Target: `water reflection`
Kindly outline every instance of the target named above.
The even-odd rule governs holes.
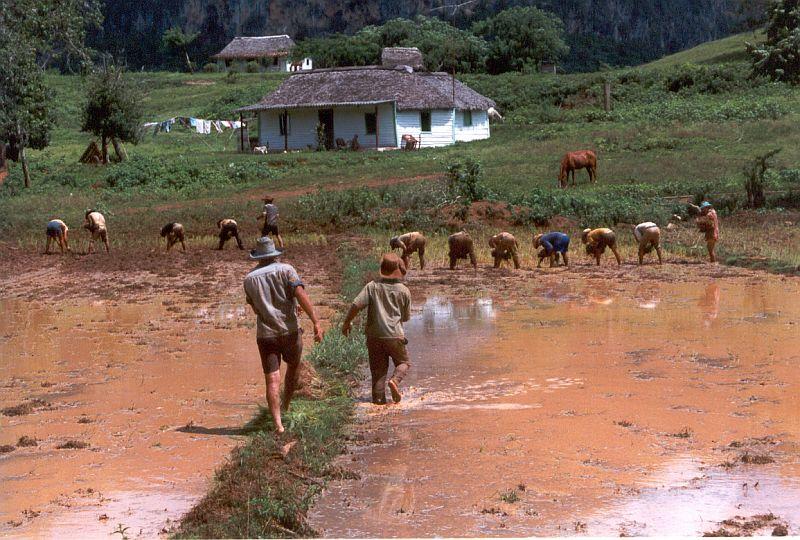
[[[703,325],[706,327],[712,326],[718,317],[719,313],[720,291],[720,287],[715,281],[707,285],[703,294],[698,301],[698,305],[701,311]]]
[[[421,331],[427,334],[447,333],[477,327],[484,326],[496,318],[496,312],[492,299],[479,299],[472,302],[454,302],[448,299],[440,297],[431,297],[426,300],[421,314],[413,318],[406,326],[410,333],[416,334]]]

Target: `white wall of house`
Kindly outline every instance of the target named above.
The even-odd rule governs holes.
[[[313,63],[311,58],[307,57],[300,62],[296,63],[287,61],[285,65],[285,70],[288,72],[304,71],[313,69]]]
[[[465,112],[460,110],[456,112],[456,141],[469,141],[487,139],[491,136],[487,111],[472,111],[472,126],[464,126]]]
[[[421,142],[421,147],[435,147],[453,144],[454,140],[454,121],[452,108],[442,110],[431,110],[431,130],[424,132],[421,129],[421,115],[422,111],[416,110],[397,111],[397,134],[398,140],[397,145],[401,144],[400,139],[405,134],[409,134],[413,136]]]
[[[366,128],[365,114],[375,112],[375,106],[366,106],[362,107],[333,107],[334,138],[342,138],[349,142],[357,134],[360,145],[365,148],[374,148],[376,143],[375,134],[368,134]],[[289,124],[288,143],[289,149],[304,149],[317,147],[316,127],[318,122],[318,109],[289,109]],[[280,134],[279,117],[282,111],[271,110],[259,112],[259,141],[261,145],[268,145],[271,151],[279,151],[284,149],[284,136]],[[396,138],[393,119],[393,104],[380,104],[378,108],[378,141],[381,147],[392,147],[396,145]]]

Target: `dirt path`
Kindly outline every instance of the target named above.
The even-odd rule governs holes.
[[[409,279],[419,309],[408,327],[413,368],[402,404],[380,408],[362,402],[351,452],[341,459],[361,480],[337,482],[320,498],[310,519],[327,536],[365,536],[698,535],[724,528],[728,533],[768,534],[783,524],[796,535],[800,524],[800,435],[797,364],[800,347],[798,281],[708,265],[557,270],[524,280],[510,272],[460,272],[455,278],[440,269],[415,275]]]
[[[394,177],[383,179],[360,180],[354,182],[324,183],[289,189],[277,190],[262,188],[252,189],[236,195],[231,198],[244,201],[256,201],[261,200],[266,191],[272,196],[279,200],[296,198],[319,191],[342,191],[357,188],[373,188],[420,182],[442,178],[442,174],[433,174],[410,177]],[[213,198],[207,198],[160,205],[153,208],[156,212],[164,212],[179,208],[183,209],[202,206],[215,202]],[[140,210],[134,208],[126,211],[134,213]]]

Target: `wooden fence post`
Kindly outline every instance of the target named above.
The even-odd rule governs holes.
[[[607,81],[604,84],[604,108],[605,112],[610,112],[612,107],[611,100],[611,83]]]

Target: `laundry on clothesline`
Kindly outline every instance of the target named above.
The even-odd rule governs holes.
[[[153,136],[161,132],[169,133],[173,125],[175,124],[192,129],[199,134],[210,134],[213,130],[218,133],[222,133],[227,129],[241,129],[244,123],[240,121],[216,120],[212,120],[189,117],[174,117],[167,120],[156,122],[147,122],[141,125],[143,129],[154,128]]]

